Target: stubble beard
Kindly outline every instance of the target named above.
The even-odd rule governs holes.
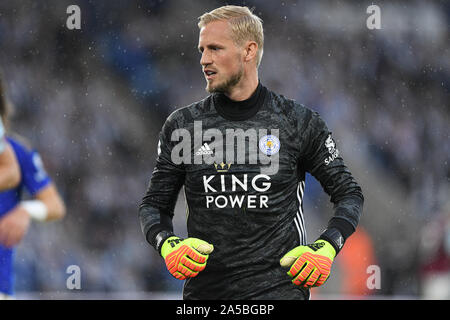
[[[240,68],[238,72],[222,83],[218,84],[217,86],[213,86],[208,82],[207,86],[206,87],[206,91],[209,93],[217,93],[215,92],[223,93],[227,94],[230,93],[233,88],[240,82],[242,78],[244,73],[244,69]]]

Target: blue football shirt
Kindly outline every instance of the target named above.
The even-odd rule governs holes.
[[[24,191],[27,191],[32,197],[51,183],[51,181],[45,170],[39,153],[35,150],[30,150],[18,141],[10,137],[5,137],[14,150],[21,172],[21,180],[18,186],[14,189],[8,190],[0,193],[0,219],[20,202]],[[0,244],[0,293],[13,295],[14,281],[13,264],[14,248],[6,248]]]

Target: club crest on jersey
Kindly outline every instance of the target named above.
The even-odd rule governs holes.
[[[264,135],[259,141],[259,148],[261,152],[267,155],[273,155],[279,152],[280,146],[280,142],[278,138],[274,135]]]

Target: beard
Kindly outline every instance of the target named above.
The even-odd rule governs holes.
[[[209,81],[205,90],[209,93],[229,93],[241,80],[243,76],[244,72],[244,68],[242,67],[241,67],[238,72],[233,75],[232,75],[227,79],[221,83],[217,84],[216,86],[210,85]]]

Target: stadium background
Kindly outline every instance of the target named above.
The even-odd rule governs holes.
[[[166,116],[176,108],[201,99],[207,94],[199,63],[197,17],[226,2],[214,1],[83,1],[79,0],[41,1],[0,1],[0,65],[15,112],[11,122],[11,127],[39,150],[48,171],[56,183],[67,204],[67,215],[63,221],[45,224],[34,223],[16,253],[16,290],[18,299],[104,298],[133,299],[180,299],[182,283],[169,276],[162,261],[144,240],[137,220],[137,208],[144,193],[155,162],[158,133]],[[313,291],[313,299],[375,298],[450,299],[450,226],[449,175],[450,3],[446,1],[255,1],[227,1],[227,3],[251,6],[264,21],[265,49],[260,71],[261,82],[273,90],[295,99],[320,113],[333,131],[344,159],[362,186],[366,200],[360,231],[354,235],[334,265],[332,276],[325,287]],[[307,177],[305,215],[309,239],[314,240],[330,216],[332,206],[316,181]],[[367,7],[376,3],[381,9],[381,31],[366,28]],[[81,10],[81,30],[66,29],[67,6],[77,4]],[[68,290],[66,268],[75,264],[81,269],[81,290]],[[367,289],[368,265],[377,265],[381,273],[381,287]],[[185,236],[183,196],[176,206],[175,231]]]

